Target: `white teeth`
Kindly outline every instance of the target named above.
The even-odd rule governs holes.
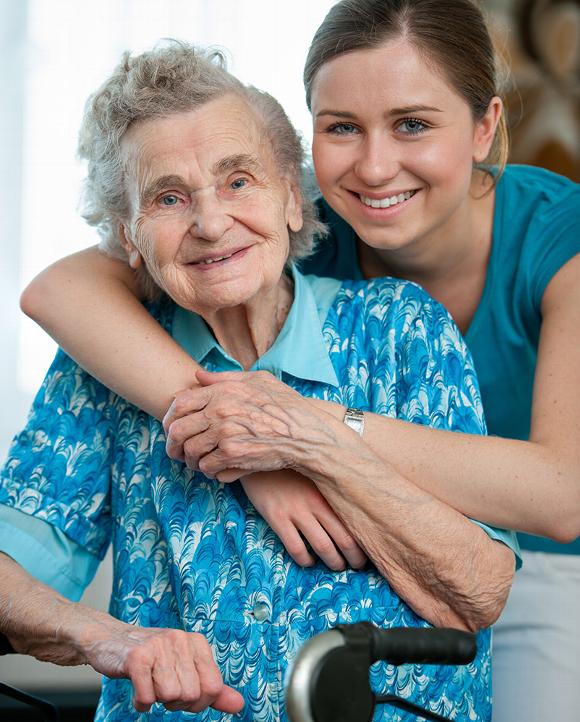
[[[381,199],[372,199],[361,194],[359,194],[360,200],[366,205],[373,208],[387,208],[398,203],[400,203],[409,199],[414,195],[416,191],[407,191],[407,192]]]
[[[198,262],[204,265],[207,265],[232,257],[230,256],[234,254],[230,254],[230,255],[218,258],[205,260]]]

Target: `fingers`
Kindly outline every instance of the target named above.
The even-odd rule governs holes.
[[[210,397],[210,394],[207,389],[202,388],[198,389],[187,389],[178,393],[171,404],[162,421],[165,431],[167,431],[173,422],[188,414],[194,413],[206,407]]]
[[[213,449],[216,443],[215,434],[207,434],[209,422],[202,413],[193,413],[171,423],[166,432],[166,451],[169,457],[181,461],[185,461],[189,468],[197,469],[199,458]]]
[[[199,369],[196,373],[196,377],[201,386],[207,386],[216,383],[227,381],[242,381],[250,375],[246,372],[210,372],[204,369]]]
[[[135,708],[138,712],[145,712],[149,710],[152,704],[156,703],[156,696],[151,671],[150,663],[144,660],[136,663],[129,675],[134,689],[133,704]]]
[[[363,550],[346,528],[342,522],[336,515],[331,508],[328,513],[321,515],[320,521],[342,556],[346,560],[349,567],[355,569],[362,569],[367,564],[368,558]]]
[[[240,712],[244,705],[244,700],[241,694],[232,688],[225,685],[222,690],[211,706],[216,709],[225,713],[234,714]]]
[[[134,687],[133,704],[138,712],[148,711],[153,703],[160,702],[170,711],[181,711],[198,712],[211,706],[223,712],[236,713],[243,707],[243,699],[238,692],[224,684],[206,639],[200,634],[183,632],[179,630],[146,630],[149,635],[142,645],[134,648],[128,656],[127,673]]]
[[[288,520],[280,520],[280,522],[270,522],[272,529],[277,535],[291,557],[299,565],[305,567],[309,567],[314,565],[316,560],[314,556],[310,554],[303,538],[294,524]]]
[[[316,518],[313,516],[302,520],[300,530],[302,534],[306,539],[315,554],[326,566],[335,571],[343,571],[346,567],[344,559],[338,550],[329,534]]]
[[[232,468],[230,469],[226,469],[218,473],[215,477],[219,482],[224,483],[230,483],[238,480],[242,476],[247,473],[241,469]]]

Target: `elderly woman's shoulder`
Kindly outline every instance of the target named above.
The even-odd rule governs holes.
[[[342,289],[345,294],[353,299],[357,298],[366,302],[377,299],[397,301],[402,300],[415,300],[420,303],[433,303],[434,299],[418,284],[407,280],[389,276],[364,280],[342,280]]]
[[[329,318],[342,333],[346,331],[357,339],[357,345],[361,348],[369,344],[371,348],[384,350],[418,342],[431,349],[431,344],[440,344],[444,338],[445,347],[458,348],[463,354],[464,346],[460,333],[445,307],[430,296],[421,286],[408,281],[390,277],[385,277],[364,281],[343,281],[336,295],[333,311]]]

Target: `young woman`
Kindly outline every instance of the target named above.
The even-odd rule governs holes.
[[[352,278],[392,275],[417,282],[448,308],[468,342],[479,373],[490,438],[437,431],[366,413],[366,442],[418,485],[474,518],[534,535],[521,537],[525,560],[494,642],[494,721],[573,719],[580,702],[576,668],[580,646],[580,458],[580,188],[566,179],[538,169],[505,166],[505,131],[494,54],[482,16],[470,0],[344,0],[332,8],[314,38],[306,63],[305,83],[314,123],[313,160],[322,196],[318,207],[331,232],[302,269],[322,275]],[[161,417],[177,390],[196,384],[195,367],[188,355],[172,343],[138,302],[138,286],[122,265],[92,249],[63,260],[40,275],[25,292],[21,304],[80,364],[131,401]],[[303,490],[262,480],[261,512],[302,561],[309,560],[296,531],[315,537],[316,513],[299,505]],[[174,403],[167,419],[170,454],[195,463],[200,455],[185,393]]]

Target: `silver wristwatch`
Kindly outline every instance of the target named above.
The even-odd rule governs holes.
[[[343,422],[361,436],[363,435],[364,427],[364,414],[361,410],[354,408],[346,408],[346,410]]]

